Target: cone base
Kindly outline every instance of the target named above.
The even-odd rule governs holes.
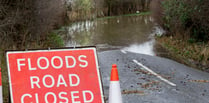
[[[119,81],[112,81],[110,82],[109,95],[109,103],[122,103],[122,99],[120,86]]]

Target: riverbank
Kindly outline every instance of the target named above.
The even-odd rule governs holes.
[[[186,41],[179,38],[170,36],[170,37],[163,36],[161,37],[157,37],[156,39],[157,43],[167,50],[171,56],[171,59],[173,59],[177,61],[178,62],[185,64],[194,68],[199,69],[204,71],[209,72],[209,43],[198,42]]]

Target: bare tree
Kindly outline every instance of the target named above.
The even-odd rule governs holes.
[[[14,48],[12,47],[19,48],[24,48],[28,46],[26,45],[35,44],[40,45],[41,40],[44,40],[49,32],[54,28],[58,27],[61,21],[61,23],[62,23],[64,15],[65,9],[64,11],[64,6],[62,0],[2,0],[0,4],[0,34],[1,37],[0,40],[2,43],[1,48]],[[6,42],[9,41],[11,42]],[[36,42],[38,43],[33,43]]]

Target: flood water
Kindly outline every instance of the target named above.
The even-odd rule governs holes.
[[[91,21],[85,21],[81,22],[73,23],[68,27],[68,35],[72,38],[67,42],[66,46],[68,47],[83,46],[96,46],[99,51],[110,50],[118,49],[126,51],[134,52],[139,53],[150,55],[156,55],[154,48],[155,45],[154,34],[160,34],[164,32],[164,31],[157,26],[153,21],[153,18],[150,16],[122,16],[120,17],[99,19]]]

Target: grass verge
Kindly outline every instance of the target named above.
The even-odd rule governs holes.
[[[169,37],[163,36],[164,37],[160,37],[156,38],[156,39],[161,46],[170,52],[170,53],[173,57],[177,58],[177,61],[185,64],[194,68],[196,68],[205,71],[209,72],[209,43],[197,42],[193,42],[182,40],[178,38],[173,37]]]

